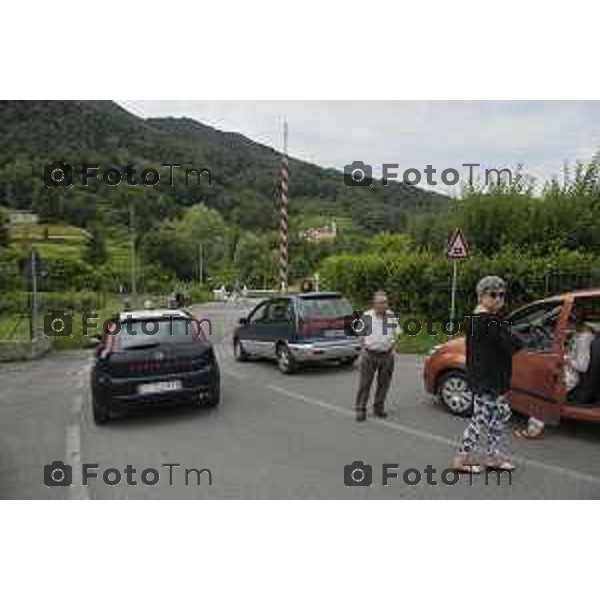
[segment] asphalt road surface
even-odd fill
[[[222,372],[222,403],[217,409],[193,408],[164,409],[115,420],[99,428],[91,418],[89,375],[92,352],[55,353],[31,364],[0,364],[0,498],[21,499],[102,499],[191,498],[226,499],[339,499],[600,498],[600,426],[565,422],[537,442],[512,439],[512,449],[518,469],[509,483],[507,474],[498,479],[463,475],[455,486],[450,472],[442,481],[466,421],[450,415],[423,391],[421,381],[422,356],[397,355],[386,421],[369,418],[365,423],[355,423],[352,408],[358,377],[356,368],[320,367],[285,376],[268,362],[234,363],[230,332],[245,309],[213,303],[196,308],[197,315],[212,320],[214,341]],[[59,460],[72,467],[73,486],[47,487],[44,483],[44,466]],[[372,465],[372,485],[347,487],[344,483],[345,466],[357,461]],[[83,464],[97,464],[89,471],[98,475],[83,486],[81,474]],[[382,485],[382,464],[391,464],[390,473],[398,475]],[[113,483],[119,474],[122,480],[116,486],[105,483],[103,476]],[[405,473],[411,483],[422,478],[417,486],[404,482]]]

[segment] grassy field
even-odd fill
[[[30,225],[18,224],[11,227],[10,235],[13,247],[19,249],[30,244],[35,246],[40,256],[47,259],[65,258],[70,259],[81,259],[88,235],[86,230],[65,224],[40,224]],[[107,236],[106,242],[108,261],[117,268],[128,268],[130,258],[128,241],[123,235]]]
[[[73,226],[65,224],[15,224],[11,226],[10,232],[12,240],[25,240],[30,239],[33,241],[44,240],[46,237],[46,231],[49,238],[56,237],[63,237],[67,241],[76,241],[83,242],[87,236],[86,230]]]
[[[82,311],[99,314],[97,318],[89,323],[88,335],[102,334],[102,324],[123,310],[123,299],[115,295],[92,291],[82,292],[70,290],[62,292],[49,292],[43,291],[39,293],[39,302],[42,312],[39,317],[39,335],[44,335],[43,328],[44,316],[54,310],[67,313],[72,316],[72,336],[53,336],[53,348],[58,350],[89,347],[89,340],[83,333]],[[30,225],[18,224],[11,227],[11,246],[22,253],[30,246],[34,246],[42,259],[82,259],[88,235],[86,230],[64,224],[38,224]],[[28,305],[27,292],[15,292],[16,299],[4,313],[0,313],[0,340],[28,340],[30,336],[29,318],[15,314]],[[126,231],[115,229],[108,232],[106,237],[107,263],[117,272],[129,273],[130,265],[130,250],[129,239]],[[191,286],[189,290],[195,303],[211,298],[210,292],[198,286]],[[166,306],[165,299],[144,295],[138,298],[140,306],[143,300],[151,298],[157,306]]]
[[[30,336],[30,330],[29,319],[24,315],[5,315],[0,318],[0,340],[5,341],[10,340],[17,341],[28,340]]]
[[[402,327],[402,334],[397,338],[396,347],[396,351],[400,353],[409,354],[426,354],[436,345],[443,343],[456,336],[448,336],[440,331],[443,326],[439,323],[433,323],[431,329],[436,332],[436,335],[430,335],[427,331],[426,316],[405,314],[401,316],[399,320]],[[411,319],[418,320],[421,325],[421,331],[415,335],[408,333],[416,331],[417,327],[415,323],[407,323]]]

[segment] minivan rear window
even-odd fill
[[[299,305],[300,317],[305,320],[328,318],[342,318],[352,314],[353,311],[352,306],[346,298],[340,297],[334,297],[332,298],[316,298],[302,299]]]

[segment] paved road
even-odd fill
[[[600,427],[565,423],[538,442],[514,441],[513,448],[519,467],[510,486],[506,478],[502,481],[463,477],[457,485],[447,485],[441,480],[466,421],[450,415],[423,392],[420,378],[422,358],[413,356],[398,356],[389,404],[389,419],[355,423],[351,409],[357,381],[357,369],[315,368],[289,376],[281,375],[272,364],[262,362],[234,363],[228,336],[242,311],[213,303],[199,308],[198,313],[212,320],[214,338],[222,370],[222,403],[216,410],[192,408],[159,411],[113,421],[102,427],[95,426],[91,418],[88,383],[91,352],[57,353],[35,363],[0,366],[0,498],[84,498],[101,499],[130,498],[331,498],[600,498]],[[58,459],[74,466],[74,486],[49,488],[43,484],[43,466]],[[373,466],[373,487],[345,487],[344,466],[358,460]],[[86,487],[80,484],[81,463],[98,463],[100,476]],[[390,479],[388,487],[380,484],[383,463],[398,463],[399,479]],[[123,478],[119,485],[107,485],[101,478],[104,469],[119,468]],[[409,487],[401,478],[406,469],[419,469],[421,484]],[[155,467],[161,479],[154,485],[143,485],[140,472]],[[138,485],[126,485],[126,465],[136,469],[130,476]],[[210,470],[201,473],[199,486],[196,472],[189,472],[187,486],[184,469]],[[437,485],[427,484],[427,466],[437,470],[428,475]]]

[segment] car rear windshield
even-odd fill
[[[121,349],[132,349],[138,347],[146,347],[174,343],[179,343],[193,340],[196,336],[194,322],[188,319],[174,318],[163,318],[165,319],[131,320],[126,320],[121,323],[121,329],[118,335],[118,343]]]
[[[352,314],[352,307],[349,301],[343,297],[334,297],[332,298],[316,298],[302,299],[300,303],[300,315],[302,319],[306,320],[328,318],[342,318]]]

